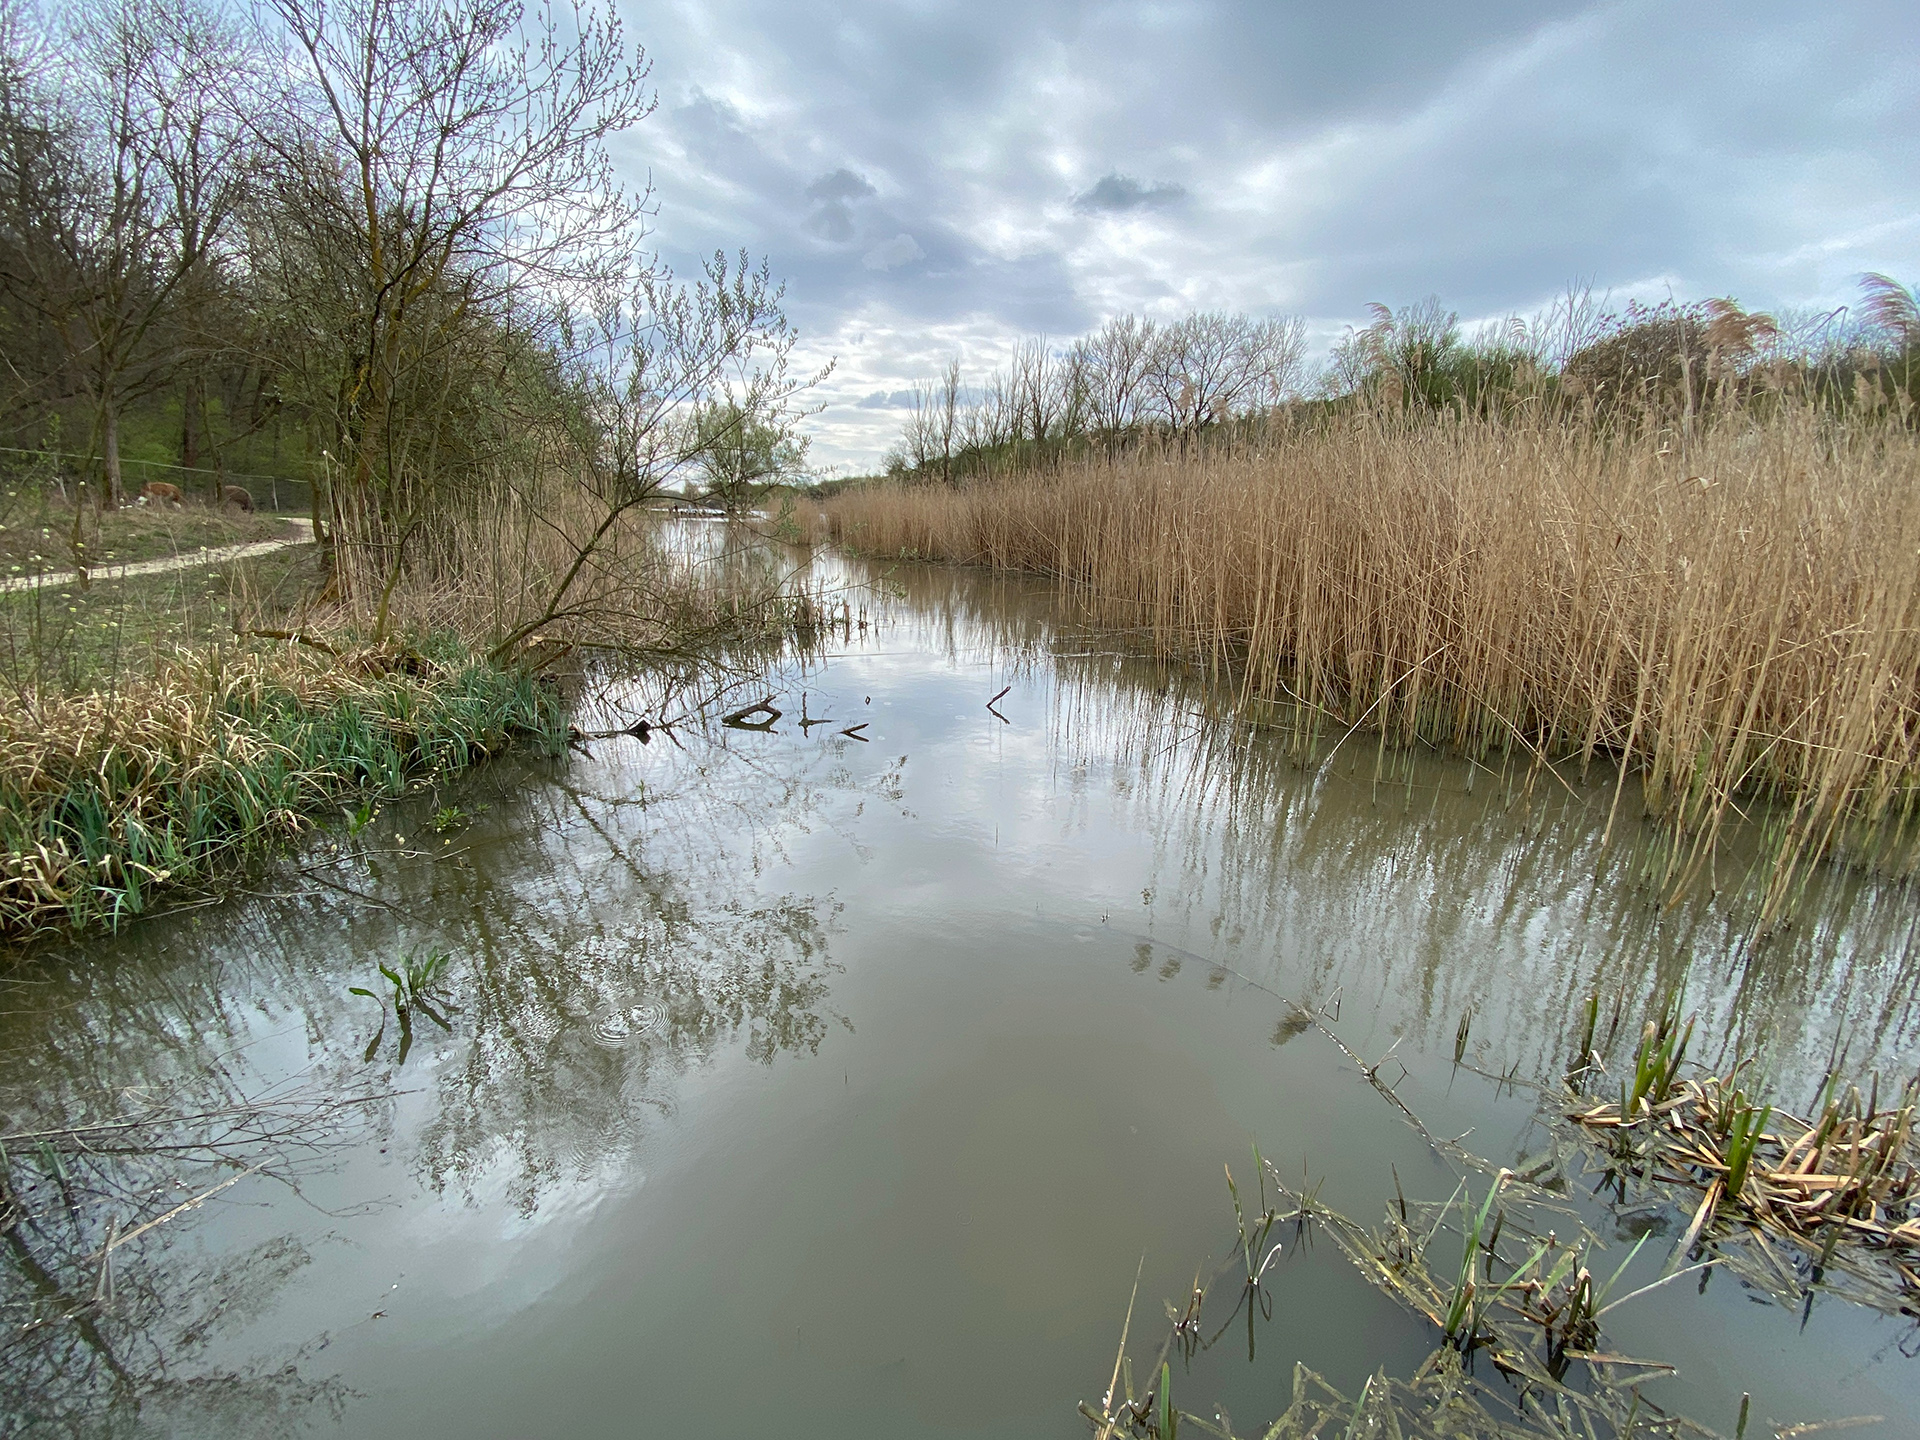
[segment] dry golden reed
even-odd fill
[[[1645,805],[1675,827],[1665,881],[1677,891],[1701,870],[1728,822],[1762,798],[1774,861],[1763,913],[1779,915],[1814,859],[1838,843],[1904,839],[1920,735],[1920,450],[1912,433],[1891,417],[1839,423],[1799,409],[1686,429],[1619,431],[1584,424],[1425,417],[1370,410],[1281,430],[1234,454],[1148,454],[996,479],[961,489],[885,485],[846,492],[826,504],[826,527],[837,541],[871,556],[911,556],[1039,571],[1076,582],[1113,622],[1138,627],[1164,653],[1206,658],[1234,674],[1246,691],[1405,740],[1607,761],[1641,777]]]
[[[808,623],[818,597],[789,585],[784,570],[745,534],[693,532],[664,525],[655,509],[598,498],[582,487],[535,473],[484,485],[448,507],[407,551],[405,565],[392,569],[383,546],[349,536],[340,548],[344,594],[355,598],[322,611],[316,618],[329,629],[364,627],[384,606],[385,632],[453,632],[490,651],[496,663],[562,649],[616,652],[632,659],[677,655],[770,636],[783,638]]]

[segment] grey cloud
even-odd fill
[[[877,410],[884,409],[909,409],[913,400],[913,392],[909,390],[897,390],[890,392],[876,390],[854,403],[856,408]]]
[[[808,222],[814,231],[832,243],[843,244],[853,240],[857,229],[852,210],[852,203],[877,195],[875,187],[865,178],[843,166],[819,177],[807,187],[806,196],[818,203]]]
[[[830,202],[817,208],[808,221],[809,227],[828,241],[838,244],[843,244],[854,239],[856,228],[850,209],[844,203]]]
[[[806,192],[809,198],[824,202],[843,202],[871,197],[877,194],[875,187],[864,177],[843,166],[823,175],[809,185]]]
[[[1815,9],[1778,0],[1704,0],[1679,8],[1642,0],[1495,0],[1442,12],[1418,0],[1364,0],[1340,8],[1257,0],[924,0],[843,0],[824,24],[817,9],[773,0],[619,0],[650,50],[667,105],[622,144],[629,175],[657,181],[659,248],[679,267],[722,246],[767,255],[805,339],[841,355],[833,409],[816,421],[816,456],[858,464],[876,455],[896,414],[861,397],[890,395],[958,350],[984,367],[1020,332],[1069,336],[1119,311],[1226,307],[1304,313],[1317,334],[1338,334],[1373,299],[1398,305],[1433,292],[1470,317],[1536,306],[1576,276],[1619,295],[1634,285],[1687,297],[1730,292],[1756,307],[1846,302],[1862,269],[1920,278],[1920,70],[1920,9],[1888,0],[1843,0]],[[1085,217],[1153,215],[1148,235]]]
[[[1188,192],[1183,186],[1170,182],[1157,182],[1149,185],[1131,176],[1113,171],[1102,178],[1091,187],[1074,198],[1074,208],[1081,213],[1117,212],[1146,208],[1164,208],[1185,199]]]

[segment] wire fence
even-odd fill
[[[159,480],[179,485],[188,495],[211,496],[222,486],[231,485],[246,489],[257,509],[279,512],[308,513],[312,506],[312,485],[308,481],[287,476],[188,466],[123,457],[121,463],[125,487],[130,495],[137,494],[146,483]],[[17,480],[37,479],[57,487],[65,498],[74,474],[97,462],[97,458],[76,453],[0,446],[0,463],[8,462]],[[75,462],[66,468],[55,462]]]

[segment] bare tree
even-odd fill
[[[1114,318],[1083,342],[1088,356],[1089,416],[1092,428],[1113,444],[1135,430],[1144,419],[1145,389],[1157,345],[1158,328],[1153,321],[1129,315]]]
[[[951,485],[953,479],[953,464],[959,429],[961,386],[961,369],[957,355],[950,362],[934,386],[931,398],[932,438],[938,454],[943,483]]]
[[[66,359],[66,325],[79,300],[79,278],[68,263],[72,248],[61,232],[78,208],[71,191],[78,167],[73,119],[56,101],[57,86],[47,83],[57,68],[49,31],[25,16],[16,0],[0,2],[0,301],[0,342],[0,361],[6,366],[6,409],[17,417],[40,412],[72,387]]]
[[[8,264],[10,294],[27,302],[58,353],[62,387],[84,395],[110,501],[124,499],[119,431],[125,408],[169,381],[191,348],[191,331],[178,323],[225,237],[243,182],[236,125],[221,96],[233,67],[233,39],[216,14],[190,0],[120,1],[74,14],[60,38],[55,90],[34,102],[16,81],[8,81],[8,205],[17,217]]]
[[[1034,337],[1016,343],[1010,370],[1010,388],[1013,400],[1015,437],[1039,446],[1056,435],[1064,407],[1056,373],[1057,368],[1044,337]]]
[[[276,161],[278,185],[271,214],[275,279],[290,313],[303,317],[307,342],[287,377],[329,436],[334,465],[317,516],[334,546],[335,584],[347,591],[361,572],[380,577],[381,612],[404,563],[408,542],[429,519],[460,448],[447,427],[448,399],[478,381],[463,349],[483,327],[530,342],[532,330],[635,272],[646,203],[619,184],[603,141],[651,113],[645,53],[628,45],[613,9],[525,10],[512,0],[339,0],[273,0],[297,65],[290,124],[263,123],[258,134]],[[356,547],[370,565],[342,567],[340,546]]]
[[[1166,325],[1131,315],[1120,316],[1056,354],[1041,337],[1019,341],[1007,369],[988,377],[969,403],[959,401],[958,369],[952,365],[942,379],[915,386],[913,405],[891,459],[896,469],[921,471],[937,464],[943,477],[1011,448],[1029,455],[1057,454],[1092,441],[1118,449],[1156,425],[1184,437],[1207,425],[1254,415],[1299,389],[1305,356],[1305,329],[1301,320],[1215,313],[1194,315]]]
[[[578,399],[567,424],[547,420],[560,442],[547,451],[544,464],[508,472],[505,483],[522,491],[520,508],[530,523],[556,528],[564,522],[544,513],[539,488],[576,472],[594,501],[584,530],[563,533],[571,560],[525,617],[506,626],[492,650],[502,660],[552,627],[593,616],[623,585],[620,562],[608,549],[623,518],[678,482],[726,462],[721,452],[735,442],[729,427],[697,424],[698,415],[718,409],[741,419],[774,447],[789,444],[806,395],[828,372],[794,375],[789,363],[796,337],[782,310],[783,291],[764,266],[716,254],[693,283],[681,284],[664,268],[646,271],[622,288],[605,292],[579,348],[565,359],[569,391]]]
[[[1272,404],[1298,385],[1305,351],[1304,323],[1293,317],[1262,319],[1220,311],[1194,314],[1161,330],[1148,368],[1147,383],[1160,416],[1175,432],[1183,434]]]
[[[1013,442],[1016,432],[1014,395],[1008,377],[1002,373],[991,376],[962,415],[959,426],[960,449],[980,453],[990,453]]]

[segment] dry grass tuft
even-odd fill
[[[291,646],[249,651],[184,651],[150,679],[128,683],[116,692],[51,697],[0,716],[0,940],[24,940],[68,929],[113,926],[146,909],[161,890],[207,884],[231,861],[302,830],[307,815],[342,796],[367,790],[394,794],[421,778],[461,767],[529,733],[558,738],[560,709],[551,690],[528,677],[475,663],[451,646],[432,656],[398,646],[334,653]]]
[[[1248,694],[1289,698],[1311,716],[1465,750],[1601,757],[1642,777],[1647,806],[1675,829],[1664,882],[1676,893],[1704,868],[1724,827],[1764,796],[1775,861],[1763,915],[1778,916],[1816,858],[1844,840],[1885,858],[1914,813],[1920,702],[1920,443],[1892,418],[1838,423],[1798,409],[1681,431],[1416,415],[1374,409],[1280,429],[1238,454],[1097,461],[955,489],[891,485],[845,492],[825,506],[830,535],[857,552],[995,565],[1054,574],[1081,585],[1112,623],[1138,627],[1162,652],[1203,658],[1233,673]]]

